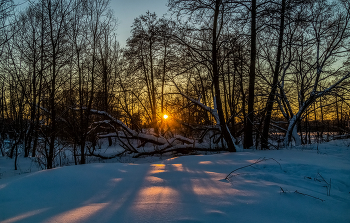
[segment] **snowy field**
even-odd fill
[[[340,140],[318,145],[306,146],[290,149],[267,151],[248,150],[243,152],[208,155],[185,156],[164,160],[160,160],[150,163],[100,163],[63,167],[50,170],[37,171],[31,167],[22,168],[20,175],[11,176],[10,171],[14,161],[0,157],[0,172],[2,171],[0,182],[0,222],[4,223],[21,222],[32,223],[43,222],[93,222],[241,222],[261,222],[278,223],[285,222],[350,223],[350,140]],[[226,179],[225,178],[231,171],[235,171]]]

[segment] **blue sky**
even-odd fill
[[[166,5],[168,0],[111,0],[111,8],[114,12],[115,16],[118,20],[118,28],[117,32],[119,41],[121,46],[125,46],[126,40],[130,35],[131,26],[135,18],[141,15],[146,13],[148,11],[156,13],[158,17],[162,17],[163,14],[167,13],[168,8]]]
[[[114,12],[115,16],[118,20],[118,27],[117,32],[118,36],[118,40],[121,46],[125,46],[127,39],[130,35],[131,26],[135,18],[141,15],[146,13],[147,11],[154,12],[160,17],[166,13],[168,9],[167,4],[168,0],[110,0],[110,7]],[[20,5],[19,9],[26,7],[28,0],[14,0],[15,3]],[[32,2],[36,2],[36,0],[31,0]]]

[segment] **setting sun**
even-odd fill
[[[168,117],[168,115],[164,114],[163,117],[165,119],[169,118]]]

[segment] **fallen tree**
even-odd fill
[[[178,134],[162,134],[158,132],[156,134],[140,128],[136,130],[132,129],[123,122],[105,111],[101,111],[85,107],[79,108],[73,108],[73,110],[88,110],[90,114],[94,114],[99,115],[105,118],[105,120],[95,122],[90,126],[91,130],[86,134],[96,134],[98,138],[111,137],[117,138],[120,146],[125,150],[121,152],[107,157],[96,153],[95,149],[90,147],[89,150],[90,155],[98,156],[100,158],[110,159],[127,153],[133,153],[135,157],[167,153],[171,152],[184,153],[188,153],[191,151],[225,151],[236,152],[238,147],[236,143],[238,142],[232,135],[228,127],[226,122],[221,122],[218,111],[216,100],[214,96],[214,109],[201,103],[201,96],[196,100],[183,93],[173,80],[173,82],[178,91],[178,94],[185,98],[192,104],[199,107],[210,114],[214,119],[215,123],[211,126],[201,126],[201,128],[195,128],[186,123],[177,120],[181,125],[187,128],[195,129],[201,133],[197,138],[192,134],[191,138]],[[98,133],[97,128],[103,125],[105,125],[114,130],[114,133],[102,134]],[[141,151],[140,147],[144,148],[147,143],[153,145],[154,149],[150,151]],[[229,135],[230,142],[227,142],[227,138],[225,134]],[[138,142],[135,146],[135,139]],[[229,145],[233,143],[233,147]]]
[[[163,154],[172,152],[181,153],[188,153],[191,151],[229,151],[226,146],[226,145],[220,134],[214,131],[219,131],[218,127],[208,131],[204,128],[202,129],[203,133],[200,138],[190,138],[180,135],[172,134],[171,137],[163,135],[159,135],[145,132],[144,130],[134,130],[128,127],[125,123],[106,112],[93,109],[90,109],[90,113],[102,116],[106,119],[92,123],[91,128],[87,135],[96,134],[97,138],[114,137],[118,139],[119,144],[124,150],[115,154],[109,155],[107,156],[96,152],[96,149],[92,146],[88,147],[89,154],[104,159],[111,159],[122,155],[126,153],[132,153],[135,158],[143,156],[147,156],[159,154]],[[100,134],[95,131],[99,126],[103,126],[104,124],[114,129],[114,133],[104,134]],[[142,151],[140,148],[145,146],[147,143],[151,144],[154,149],[149,151]],[[88,108],[84,107],[81,109],[85,110]],[[74,108],[74,110],[81,110],[78,108]]]

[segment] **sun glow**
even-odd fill
[[[165,119],[169,118],[168,117],[168,115],[164,114],[163,117]]]

